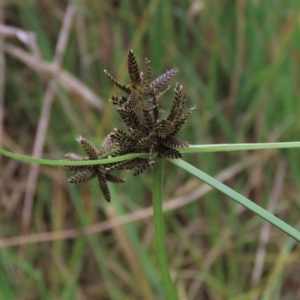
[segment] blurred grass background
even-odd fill
[[[188,106],[196,104],[197,108],[181,132],[180,137],[192,144],[291,141],[299,141],[300,119],[300,5],[300,1],[250,0],[223,1],[209,0],[94,1],[90,0],[59,1],[55,0],[32,1],[0,0],[2,21],[11,31],[0,28],[0,48],[2,83],[0,107],[4,116],[0,121],[0,144],[10,151],[47,158],[60,159],[68,152],[82,153],[74,137],[81,134],[96,145],[114,128],[124,126],[108,100],[113,92],[120,94],[103,73],[104,68],[122,82],[127,82],[126,56],[129,49],[133,49],[139,62],[143,65],[145,57],[150,58],[155,77],[176,66],[181,70],[170,83],[180,82],[188,94]],[[151,215],[151,170],[134,180],[127,172],[125,185],[111,186],[112,204],[105,203],[96,182],[78,186],[67,185],[69,172],[62,168],[38,167],[1,157],[0,194],[0,299],[166,299],[158,268]],[[169,204],[165,219],[166,242],[171,273],[181,299],[278,299],[289,300],[300,299],[300,247],[286,235],[270,226],[220,193],[208,190],[196,180],[167,163],[165,173],[165,202]],[[298,149],[291,150],[185,155],[185,159],[210,175],[219,176],[231,187],[299,229],[300,156]],[[162,101],[168,107],[169,91]]]

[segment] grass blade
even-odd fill
[[[199,145],[189,145],[189,147],[188,148],[180,149],[181,154],[182,153],[190,153],[207,152],[211,152],[234,151],[238,151],[261,150],[279,149],[288,148],[299,148],[300,146],[300,142],[279,142],[277,143],[252,143],[230,144],[221,144]]]
[[[148,158],[148,154],[128,154],[116,157],[111,158],[94,160],[80,161],[68,161],[62,160],[42,159],[33,157],[19,154],[8,151],[1,148],[0,149],[0,154],[21,161],[30,163],[34,163],[43,165],[60,166],[78,166],[87,165],[104,164],[123,161],[128,160],[139,157],[140,158]]]
[[[169,160],[174,164],[180,167],[206,183],[221,192],[225,194],[231,198],[238,203],[242,205],[267,221],[299,242],[300,242],[300,232],[295,229],[275,216],[245,197],[228,187],[212,177],[191,165],[184,161],[180,159],[176,160]]]
[[[168,297],[168,299],[178,299],[177,296],[176,291],[171,279],[168,267],[167,257],[165,245],[164,231],[163,218],[163,207],[162,203],[163,193],[163,178],[164,164],[164,160],[157,158],[155,164],[154,168],[153,181],[153,214],[155,230],[155,236],[157,249],[157,253],[163,281],[165,286]]]

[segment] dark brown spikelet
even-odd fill
[[[70,183],[74,184],[86,182],[96,177],[98,178],[99,185],[103,195],[106,200],[110,202],[110,195],[107,183],[109,181],[116,183],[121,183],[125,180],[109,173],[109,171],[104,165],[94,164],[96,165],[72,166],[65,166],[72,171],[77,171],[77,173],[68,180]],[[76,161],[97,160],[99,155],[107,155],[113,150],[119,150],[114,142],[110,138],[108,135],[104,140],[99,150],[82,137],[80,136],[76,139],[81,145],[84,150],[88,155],[88,157],[83,157],[79,155],[73,153],[69,153],[66,155],[69,161]],[[110,154],[115,154],[113,152]]]
[[[135,144],[135,142],[133,138],[126,132],[118,129],[114,129],[116,130],[114,132],[109,134],[109,137],[111,140],[112,141],[118,145],[123,148],[126,147],[131,146],[129,145]]]
[[[135,86],[139,85],[141,81],[140,74],[138,66],[133,50],[130,50],[128,53],[128,59],[127,63],[128,71],[130,79],[131,84],[132,84]]]
[[[128,128],[137,129],[141,130],[142,129],[142,125],[140,121],[138,116],[137,115],[134,111],[129,111],[121,109],[117,109],[117,111],[123,120],[124,122],[128,127]]]
[[[150,85],[151,88],[155,90],[158,90],[170,80],[179,70],[180,69],[175,68],[168,71],[154,80]]]
[[[120,83],[114,78],[105,70],[104,71],[104,72],[109,79],[120,89],[125,92],[129,94],[131,93],[131,89],[125,85]]]
[[[148,132],[152,131],[154,127],[154,121],[152,116],[150,112],[145,110],[143,110],[143,119],[144,123],[143,123],[145,128],[148,129]]]
[[[135,177],[143,173],[145,170],[147,166],[149,167],[149,165],[147,165],[144,164],[136,168],[133,174],[134,178]]]
[[[111,151],[118,146],[108,137],[110,136],[106,136],[106,137],[103,142],[99,150],[99,155],[102,155]]]
[[[147,167],[149,167],[148,161],[146,160],[145,160],[139,164],[135,169],[133,175],[133,176],[137,176],[141,174],[143,172],[144,172]]]
[[[170,112],[167,118],[169,120],[174,120],[178,114],[178,111],[179,113],[181,107],[182,89],[182,85],[181,85],[178,83],[177,83],[174,90],[174,95]]]
[[[164,157],[173,159],[177,159],[182,157],[182,154],[177,150],[176,149],[164,146],[161,146],[159,149],[159,156],[163,156]]]
[[[81,171],[80,171],[75,175],[69,178],[68,181],[69,183],[73,184],[77,184],[89,181],[90,180],[95,177],[96,173],[91,170],[83,170]]]
[[[100,188],[104,197],[107,201],[108,202],[110,202],[111,199],[109,189],[107,183],[106,175],[105,173],[105,169],[103,167],[98,169],[97,176]]]
[[[156,124],[155,129],[154,129],[158,137],[162,138],[166,138],[171,135],[173,134],[174,126],[173,122],[171,122],[165,119],[162,119]]]
[[[130,161],[124,161],[118,162],[108,166],[106,169],[109,171],[116,170],[129,170],[133,168],[134,168],[134,164],[133,160],[128,160]]]
[[[97,148],[96,148],[89,142],[81,136],[79,136],[75,139],[82,145],[82,147],[88,156],[89,159],[92,160],[97,159],[99,154]]]
[[[111,170],[130,170],[134,169],[148,160],[139,158],[133,158],[135,159],[119,162],[114,164],[108,169]]]
[[[147,132],[145,132],[143,127],[140,129],[135,129],[129,128],[130,133],[131,137],[135,140],[135,143],[139,142],[140,139],[145,137],[147,136]],[[136,147],[136,144],[131,145],[134,147]]]
[[[149,61],[146,57],[145,60],[145,62],[147,70],[146,75],[146,80],[149,81],[151,80],[152,76],[152,71],[150,65],[150,59]]]
[[[117,183],[124,183],[125,181],[125,179],[117,177],[117,176],[107,173],[106,174],[106,180],[110,182]]]
[[[136,145],[137,147],[138,148],[142,150],[143,149],[147,149],[152,143],[154,139],[155,141],[155,136],[156,134],[153,130],[149,135],[140,139]]]
[[[175,94],[174,95],[170,112],[166,120],[175,121],[181,117],[184,107],[184,105],[186,101],[186,94],[182,94],[182,85],[181,85],[178,83],[177,83],[174,90]]]
[[[183,114],[176,120],[175,121],[174,128],[172,132],[172,135],[176,135],[182,127],[186,122],[189,116],[192,112],[192,111],[196,109],[196,106],[192,106]]]
[[[168,138],[160,140],[163,145],[168,147],[171,148],[187,148],[189,146],[188,142],[184,141],[181,140],[174,137],[168,137]]]
[[[120,147],[110,156],[115,157],[116,157],[130,153],[131,153],[131,148],[129,147]]]
[[[123,96],[122,97],[118,97],[114,95],[113,94],[110,100],[114,105],[114,106],[121,107],[122,107],[127,100],[127,98]]]
[[[128,100],[122,105],[123,109],[128,110],[133,110],[137,108],[137,107],[141,107],[143,104],[143,102],[139,95],[136,92],[132,91],[132,92],[128,98]]]

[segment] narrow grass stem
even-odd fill
[[[229,144],[221,144],[199,145],[191,145],[187,148],[182,149],[178,149],[182,154],[190,153],[211,152],[242,151],[259,150],[291,148],[300,148],[300,142],[283,142],[281,143],[261,143]],[[132,154],[128,154],[117,157],[96,160],[84,161],[71,161],[55,160],[36,158],[32,157],[11,152],[0,148],[0,154],[9,157],[22,161],[30,163],[35,163],[43,165],[62,166],[74,166],[85,165],[104,164],[123,161],[139,157],[140,158],[149,158],[148,154],[144,153]]]
[[[163,215],[163,181],[164,163],[164,159],[157,158],[154,168],[153,191],[153,214],[155,230],[155,237],[157,249],[157,253],[161,272],[164,285],[165,286],[168,298],[172,300],[178,299],[176,291],[171,279],[169,271],[166,251],[164,234]]]
[[[180,159],[176,160],[170,160],[172,163],[180,167],[206,183],[212,187],[228,196],[238,203],[242,205],[270,223],[296,240],[300,243],[300,232],[264,209],[245,197],[228,187],[214,178],[205,173],[184,161]]]
[[[239,151],[262,150],[276,149],[289,148],[299,148],[300,146],[300,142],[279,142],[277,143],[252,143],[230,144],[221,144],[199,145],[190,145],[188,148],[180,149],[181,154],[182,153],[191,153],[206,152]]]
[[[149,158],[148,154],[143,153],[137,154],[128,154],[116,157],[103,159],[94,160],[80,161],[72,161],[45,159],[37,158],[29,156],[19,154],[8,151],[1,148],[0,149],[0,154],[21,161],[30,163],[34,163],[43,165],[60,166],[76,166],[87,165],[106,164],[115,162],[119,162],[139,157],[140,158]]]

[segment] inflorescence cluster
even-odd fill
[[[112,170],[134,170],[133,176],[139,175],[148,167],[154,165],[154,160],[155,156],[175,159],[183,157],[177,148],[188,147],[188,143],[175,137],[195,107],[195,105],[184,111],[184,105],[186,101],[186,95],[182,91],[182,86],[177,83],[174,90],[174,94],[170,111],[166,117],[162,117],[165,112],[159,108],[159,99],[165,94],[169,87],[162,91],[159,90],[179,71],[176,67],[168,71],[154,80],[151,80],[152,74],[150,62],[146,57],[145,62],[147,68],[146,73],[140,72],[135,56],[132,50],[128,54],[128,60],[127,64],[130,81],[128,85],[121,84],[113,77],[105,71],[104,72],[117,87],[127,94],[127,96],[120,96],[112,95],[110,100],[128,128],[127,131],[116,129],[106,137],[99,150],[81,136],[77,138],[87,156],[82,156],[72,153],[65,154],[68,161],[74,161],[97,160],[108,156],[113,157],[131,153],[147,153],[150,159],[138,158],[109,164],[101,165],[66,166],[68,169],[77,173],[68,180],[71,184],[86,182],[97,176],[99,182],[100,188],[106,200],[110,202],[110,195],[107,182],[121,183],[125,180],[111,174]]]

